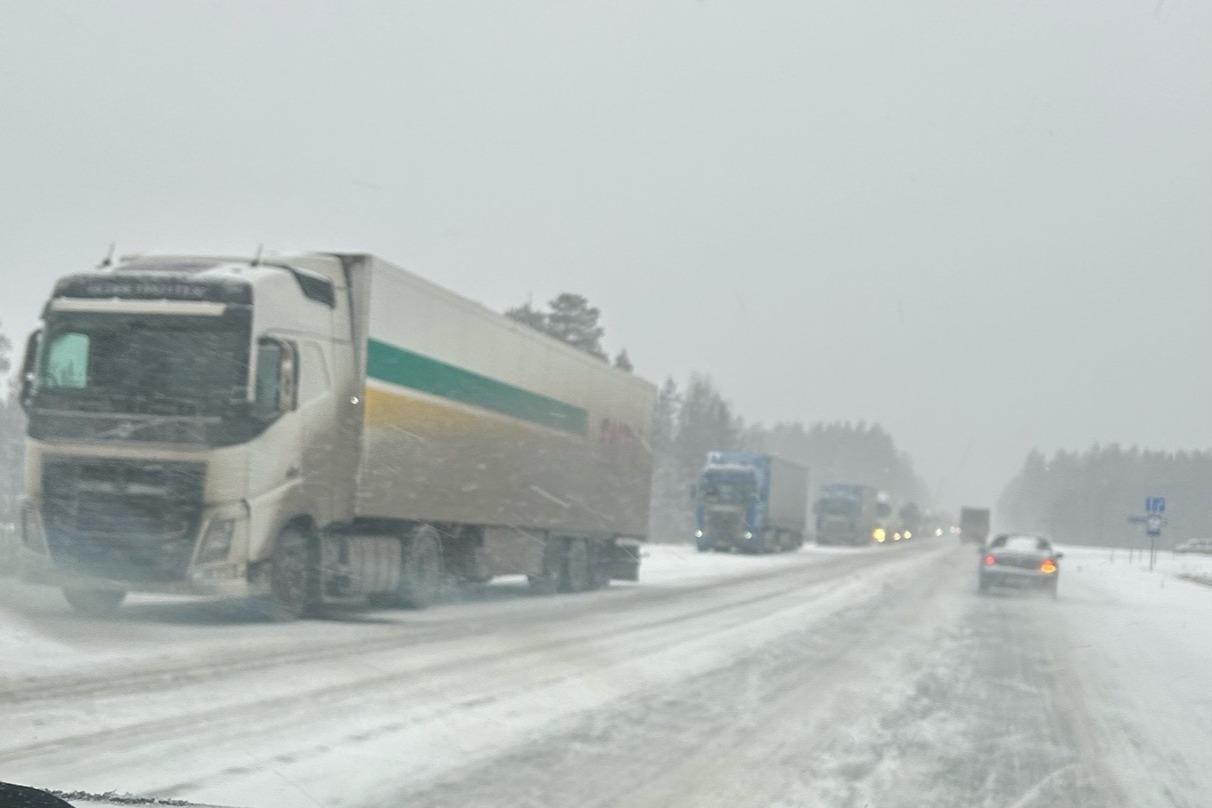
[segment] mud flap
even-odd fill
[[[641,554],[639,541],[620,539],[612,543],[609,547],[609,562],[610,578],[615,580],[638,581]]]

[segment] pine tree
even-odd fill
[[[619,351],[616,355],[613,363],[616,368],[623,370],[627,372],[632,372],[634,368],[632,363],[625,348]]]
[[[572,293],[562,293],[548,303],[550,312],[546,316],[547,331],[554,337],[568,344],[603,360],[608,358],[600,344],[605,331],[599,324],[600,310],[589,305],[588,300],[584,296]]]
[[[547,320],[547,314],[534,308],[528,302],[522,305],[505,311],[505,316],[543,333],[548,333]]]
[[[601,343],[605,330],[599,325],[600,309],[590,306],[585,296],[572,293],[562,293],[548,303],[548,311],[537,310],[528,302],[520,306],[506,310],[506,316],[604,361],[610,361]],[[616,359],[616,366],[631,370],[629,358],[623,350]],[[627,363],[627,367],[618,364],[621,359]]]

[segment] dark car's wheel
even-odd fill
[[[1059,582],[1058,578],[1053,578],[1049,583],[1047,588],[1053,600],[1059,599],[1058,586]]]
[[[983,594],[988,592],[990,584],[986,576],[981,574],[978,579],[978,593]]]

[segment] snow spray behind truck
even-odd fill
[[[760,553],[797,548],[803,545],[807,517],[808,473],[804,467],[775,456],[732,451],[711,451],[695,487],[696,511],[696,541],[699,551],[736,549],[745,552]]]
[[[651,469],[648,439],[655,389],[648,383],[368,254],[311,254],[288,258],[133,257],[108,270],[74,274],[59,280],[25,355],[22,400],[30,418],[22,521],[23,573],[30,580],[60,586],[76,610],[98,612],[116,608],[128,590],[259,596],[277,618],[291,619],[322,603],[364,598],[416,607],[431,603],[443,575],[478,582],[505,573],[525,574],[538,592],[585,590],[639,574],[635,541],[646,537]]]

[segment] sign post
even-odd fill
[[[1164,497],[1153,496],[1146,498],[1146,533],[1150,541],[1150,557],[1149,568],[1151,572],[1154,568],[1156,557],[1156,539],[1161,535],[1163,524],[1163,515],[1166,509],[1166,501]]]

